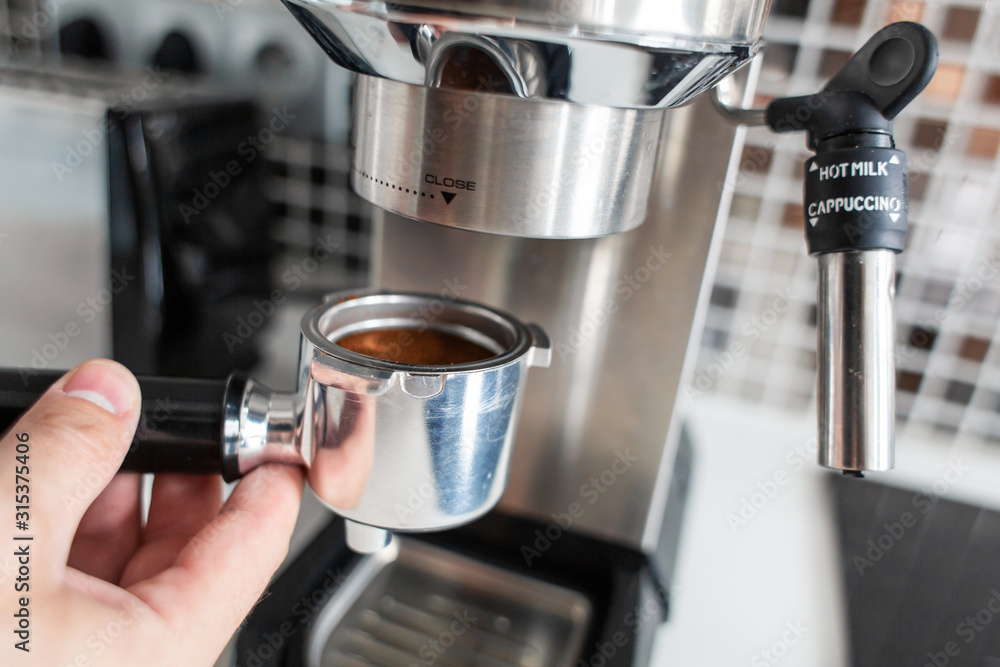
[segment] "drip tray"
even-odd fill
[[[391,546],[364,558],[320,613],[306,643],[306,664],[310,667],[410,667],[434,664],[439,667],[570,667],[579,661],[593,609],[582,593],[525,577],[398,535]]]

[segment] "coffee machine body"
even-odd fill
[[[670,570],[680,508],[667,500],[681,491],[684,463],[677,460],[682,450],[684,408],[691,402],[690,382],[730,198],[728,185],[737,166],[743,130],[723,125],[703,101],[666,113],[645,224],[619,234],[584,240],[529,239],[479,233],[419,222],[386,212],[376,212],[374,283],[381,288],[439,291],[448,283],[463,288],[463,297],[495,305],[540,323],[552,340],[552,365],[530,379],[517,435],[510,480],[500,509],[547,523],[568,523],[573,529],[651,555],[665,574]]]
[[[420,619],[444,618],[473,606],[485,617],[474,639],[458,640],[445,659],[479,665],[472,655],[510,653],[513,664],[648,664],[655,628],[665,616],[692,451],[683,427],[689,385],[745,131],[726,124],[699,94],[753,59],[769,3],[756,0],[415,1],[400,3],[286,0],[286,5],[335,62],[354,72],[351,187],[373,205],[372,283],[377,290],[446,293],[502,309],[541,326],[551,339],[551,366],[527,379],[511,457],[509,481],[495,511],[462,528],[404,536],[362,560],[346,551],[342,522],[333,522],[274,585],[242,631],[236,653],[248,665],[264,636],[283,623],[295,601],[337,591],[304,633],[268,665],[344,665],[347,656],[375,661],[390,654],[420,665],[433,653]],[[599,651],[616,645],[613,660]]]
[[[334,61],[355,72],[351,182],[355,191],[376,206],[372,284],[384,290],[450,291],[539,322],[553,340],[552,368],[531,379],[515,444],[510,482],[499,507],[508,513],[550,523],[652,556],[666,579],[677,527],[678,455],[682,450],[683,388],[691,374],[730,193],[728,185],[743,132],[726,124],[699,94],[749,62],[759,50],[767,0],[650,0],[561,2],[522,0],[517,2],[413,0],[394,4],[316,0],[285,0],[289,9]]]
[[[388,212],[374,212],[373,283],[379,289],[458,293],[462,298],[504,307],[539,322],[551,336],[551,366],[531,374],[525,386],[506,489],[496,510],[467,526],[439,532],[398,536],[390,546],[362,558],[347,550],[344,521],[334,520],[287,569],[250,616],[236,643],[237,664],[291,667],[351,664],[349,658],[379,659],[390,654],[418,665],[437,655],[422,619],[448,617],[472,606],[478,610],[477,634],[460,636],[442,657],[473,665],[476,655],[534,655],[540,665],[602,664],[637,667],[649,664],[658,625],[666,617],[692,455],[683,423],[694,354],[697,349],[744,131],[721,123],[706,104],[698,102],[665,115],[646,222],[630,231],[594,239],[534,239],[481,233],[413,220]],[[306,628],[265,661],[259,648],[289,621],[289,609],[314,599],[330,601],[308,616]],[[614,645],[612,661],[599,651]]]

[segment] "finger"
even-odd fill
[[[255,470],[240,482],[217,517],[199,533],[180,553],[174,566],[154,577],[131,586],[129,590],[155,610],[172,626],[187,633],[190,640],[221,649],[257,601],[270,578],[285,557],[301,499],[303,482],[301,470],[292,466],[268,465]]]
[[[217,475],[196,475],[162,474],[155,476],[147,524],[142,536],[142,544],[129,564],[121,582],[123,588],[152,577],[173,565],[183,548],[218,515],[222,504],[222,481]]]
[[[125,567],[139,546],[141,537],[141,518],[140,503],[141,475],[123,473],[114,478],[88,509],[81,520],[70,549],[68,565],[90,575],[115,584],[119,582]]]
[[[130,445],[138,419],[140,400],[139,384],[129,371],[119,364],[105,360],[96,360],[79,365],[49,388],[9,431],[0,445],[0,475],[10,494],[14,494],[15,468],[25,461],[28,467],[27,493],[22,494],[30,506],[28,531],[35,534],[38,545],[36,561],[40,567],[50,568],[56,577],[65,567],[73,536],[84,513],[118,469]],[[20,462],[15,458],[19,442],[27,453]]]
[[[87,597],[102,603],[110,607],[122,607],[128,605],[135,598],[132,594],[117,585],[70,567],[66,569],[63,581],[65,586],[81,593]]]

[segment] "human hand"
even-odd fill
[[[250,610],[286,554],[302,491],[302,473],[297,467],[269,465],[254,470],[241,481],[223,506],[220,477],[165,474],[155,476],[147,524],[142,526],[140,510],[140,474],[115,474],[129,449],[139,418],[140,392],[134,376],[118,363],[98,360],[82,364],[55,383],[0,441],[0,517],[7,517],[10,527],[0,554],[0,638],[0,665],[103,666],[211,665]],[[16,647],[24,617],[15,616],[27,607],[28,653]],[[28,530],[16,529],[15,511],[27,499]]]

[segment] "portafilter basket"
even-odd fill
[[[347,541],[354,550],[370,553],[390,543],[391,531],[431,531],[455,527],[482,516],[497,504],[506,486],[515,429],[528,367],[549,365],[552,351],[546,334],[536,325],[525,325],[509,314],[447,294],[356,292],[333,293],[302,319],[298,384],[294,393],[275,392],[240,373],[220,381],[139,377],[143,398],[139,428],[122,470],[150,472],[219,473],[229,482],[268,462],[305,465],[310,485],[322,502],[347,520]],[[0,370],[0,429],[11,425],[63,372],[26,368]],[[377,332],[386,358],[370,356],[337,344],[349,335]],[[439,336],[445,363],[407,363],[429,331]],[[482,359],[448,364],[449,342],[454,345],[474,344],[484,352]]]

